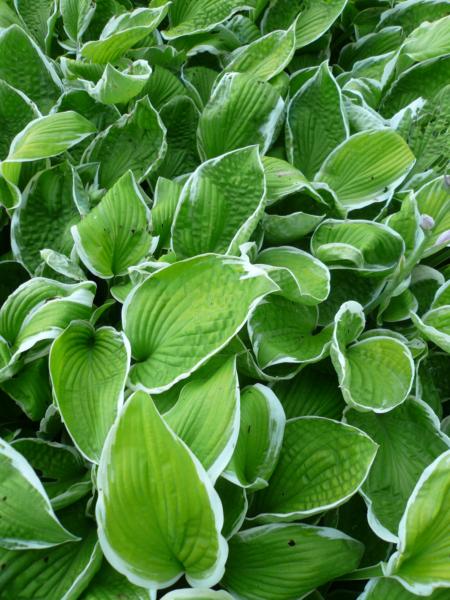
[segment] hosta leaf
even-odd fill
[[[0,493],[2,497],[0,508],[0,547],[11,549],[31,549],[46,548],[67,542],[74,541],[78,539],[62,526],[51,507],[48,497],[39,479],[25,458],[9,444],[0,439],[0,470],[1,474]]]
[[[87,59],[95,63],[107,63],[116,61],[119,58],[128,50],[154,30],[167,14],[168,3],[156,8],[138,8],[131,12],[112,17],[105,26],[101,34],[99,40],[90,41],[83,45],[81,49],[81,54]]]
[[[412,313],[410,315],[413,322],[424,338],[432,342],[441,348],[446,352],[450,352],[450,305],[445,305],[431,310],[426,313],[420,318],[416,314]]]
[[[215,585],[222,576],[228,548],[220,533],[223,515],[218,497],[199,462],[164,422],[150,398],[142,392],[137,392],[128,400],[120,417],[110,433],[103,452],[98,475],[99,495],[96,512],[102,549],[111,564],[135,584],[153,588],[165,587],[176,581],[184,572],[191,585]],[[142,502],[143,497],[152,498],[152,503]],[[134,475],[130,481],[130,471]]]
[[[47,407],[52,402],[52,394],[49,379],[48,365],[46,358],[42,358],[33,361],[24,365],[22,369],[16,373],[14,377],[5,381],[1,385],[2,389],[16,402],[31,420],[37,421],[43,418]]]
[[[410,0],[406,4],[400,3],[382,13],[379,19],[377,29],[392,25],[399,25],[409,34],[424,21],[434,21],[450,13],[450,6],[447,0]]]
[[[55,341],[52,346],[49,359],[50,370],[55,400],[61,414],[62,419],[75,443],[84,456],[93,462],[98,462],[105,439],[123,403],[124,386],[128,372],[130,357],[129,345],[124,335],[116,331],[111,327],[103,327],[97,330],[88,322],[79,321],[71,324]]]
[[[128,268],[140,262],[150,252],[151,237],[148,231],[149,212],[142,193],[134,178],[132,171],[127,171],[112,187],[93,210],[77,225],[71,229],[78,255],[89,270],[97,276],[107,279],[128,273]]]
[[[0,77],[13,87],[21,91],[34,101],[41,112],[48,113],[62,92],[62,85],[51,62],[46,58],[34,41],[17,25],[12,25],[0,32]]]
[[[379,202],[388,198],[405,177],[414,162],[414,157],[406,144],[398,134],[388,129],[360,132],[350,137],[334,150],[325,161],[315,179],[327,184],[334,190],[343,206],[349,210],[363,207],[375,202]]]
[[[292,23],[297,15],[300,15],[297,21],[296,31],[297,35],[296,43],[296,47],[300,48],[313,42],[325,33],[339,16],[346,4],[346,0],[318,0],[310,3],[305,0],[273,0],[270,4],[263,18],[262,25],[265,32],[280,28],[286,28],[286,24]]]
[[[225,468],[230,459],[237,441],[239,432],[239,390],[235,358],[230,358],[212,372],[206,365],[206,371],[203,377],[199,374],[195,379],[189,382],[184,386],[174,407],[164,414],[164,419],[171,428],[186,444],[199,460],[208,473],[210,479],[214,482]]]
[[[285,31],[278,31],[272,32],[237,50],[231,56],[231,60],[226,67],[225,72],[236,72],[247,73],[253,75],[259,79],[266,81],[270,80],[283,70],[289,63],[294,55],[296,42],[295,31],[295,21],[292,26]]]
[[[450,17],[447,16],[431,23],[426,22],[422,24],[411,33],[402,45],[401,52],[416,62],[420,62],[432,58],[450,53]]]
[[[288,107],[286,125],[286,137],[287,153],[291,162],[308,178],[313,178],[327,157],[348,135],[348,126],[343,108],[341,92],[327,64],[323,63],[314,76],[305,83],[291,100]]]
[[[97,130],[92,123],[74,111],[65,111],[67,112],[54,113],[50,115],[33,120],[13,140],[6,161],[13,162],[33,161],[58,155],[77,144]]]
[[[156,392],[163,391],[188,375],[202,364],[212,355],[224,347],[243,325],[252,309],[260,299],[277,288],[262,270],[239,259],[210,254],[197,257],[176,263],[155,273],[135,289],[126,300],[122,315],[124,330],[131,344],[132,354],[136,361],[131,370],[130,383],[135,388]]]
[[[392,578],[377,578],[369,580],[369,581],[359,599],[362,600],[385,600],[387,597],[390,600],[413,600],[418,598],[418,596],[409,591],[399,582]],[[438,589],[426,598],[430,600],[446,600],[448,596],[448,589]]]
[[[194,589],[180,589],[170,592],[162,597],[162,600],[228,600],[232,600],[232,597],[226,591],[222,590],[217,591],[209,589],[204,589],[196,588]]]
[[[152,233],[155,237],[159,237],[158,247],[168,247],[170,243],[171,229],[172,224],[176,209],[183,186],[177,182],[163,177],[159,177],[156,184],[155,188],[153,205],[151,211],[151,215]]]
[[[324,218],[324,215],[318,215],[310,214],[301,211],[297,211],[288,215],[268,214],[265,215],[263,223],[266,241],[271,244],[282,244],[295,242],[313,231]]]
[[[37,112],[31,101],[27,99],[17,90],[4,81],[0,79],[0,118],[2,125],[2,129],[0,133],[0,158],[3,159],[7,156],[11,142],[18,133],[23,130],[28,123],[38,116]]]
[[[235,149],[253,144],[259,144],[261,153],[265,155],[280,127],[284,109],[284,102],[276,90],[268,83],[260,81],[252,76],[244,73],[226,73],[215,88],[200,117],[198,132],[198,145],[200,154],[203,159],[212,158]]]
[[[222,530],[222,535],[227,539],[233,536],[241,527],[244,521],[248,507],[247,495],[245,489],[229,482],[226,478],[220,477],[216,483],[215,488],[220,497],[224,513],[224,524]]]
[[[367,434],[353,427],[323,417],[300,417],[287,422],[280,456],[275,470],[270,479],[269,487],[258,492],[250,508],[252,516],[261,520],[280,520],[290,521],[316,514],[340,505],[350,498],[360,488],[367,476],[377,451],[377,446]]]
[[[147,61],[139,60],[130,64],[127,68],[122,71],[108,64],[98,82],[94,85],[89,82],[86,87],[89,94],[97,101],[106,104],[113,104],[126,103],[140,93],[151,75],[152,71]]]
[[[238,485],[254,490],[267,486],[268,482],[277,462],[282,443],[285,423],[285,417],[283,409],[278,399],[270,389],[260,384],[245,388],[241,396],[241,418],[239,436],[233,455],[224,475],[228,479]]]
[[[355,62],[374,56],[382,55],[399,48],[404,37],[402,28],[398,26],[390,26],[380,30],[379,32],[370,33],[360,38],[355,43],[350,43],[343,47],[340,53],[339,60],[339,64],[345,69],[350,69]]]
[[[74,174],[68,163],[62,163],[40,172],[32,179],[24,192],[22,199],[18,207],[14,212],[11,224],[11,238],[15,256],[33,273],[42,261],[40,253],[42,249],[51,249],[69,254],[73,246],[73,241],[70,235],[70,226],[79,220],[80,216],[73,198]]]
[[[56,0],[14,0],[14,5],[18,14],[28,30],[42,49],[49,48],[57,15],[57,4]]]
[[[222,583],[233,595],[251,600],[259,600],[262,596],[266,600],[286,600],[303,597],[317,587],[357,567],[363,552],[363,546],[357,541],[334,529],[298,524],[274,524],[248,529],[230,539],[230,552],[225,576]]]
[[[137,101],[131,112],[123,115],[112,125],[98,135],[92,142],[86,152],[85,161],[90,162],[100,161],[99,177],[101,186],[107,188],[111,187],[117,180],[129,170],[132,170],[138,182],[148,175],[150,171],[156,167],[166,151],[165,129],[157,113],[147,98]]]
[[[420,595],[429,594],[437,587],[450,587],[450,567],[448,559],[448,544],[450,528],[449,515],[445,507],[448,506],[450,490],[450,449],[442,454],[430,465],[424,470],[409,499],[399,527],[399,543],[397,552],[393,554],[389,562],[386,573],[399,579],[404,586],[412,592]]]
[[[270,205],[284,197],[305,189],[312,189],[307,179],[301,172],[286,161],[270,156],[264,156],[262,161],[266,178],[267,194],[267,204]]]
[[[332,361],[338,375],[340,387],[345,400],[350,406],[381,413],[389,411],[403,402],[409,394],[413,382],[414,372],[414,362],[410,351],[404,343],[396,338],[383,335],[367,336],[362,340],[355,342],[364,328],[365,318],[361,305],[350,300],[342,305],[335,317],[335,327],[330,353]]]
[[[282,246],[275,248],[269,248],[262,251],[257,258],[257,263],[275,267],[268,271],[271,278],[282,289],[279,293],[291,301],[311,305],[319,304],[326,299],[330,291],[330,275],[326,266],[306,252],[293,247]]]
[[[428,247],[425,252],[426,256],[433,254],[449,243],[446,235],[450,228],[450,209],[449,205],[450,191],[444,177],[439,177],[422,186],[417,192],[416,198],[419,211],[422,215],[428,215],[434,220],[434,225],[427,240]]]
[[[95,7],[92,2],[92,0],[60,0],[60,10],[63,23],[64,29],[71,40],[78,41],[81,37],[88,26],[91,19],[94,13]]]
[[[404,243],[400,235],[390,227],[379,223],[354,219],[343,221],[328,219],[320,224],[315,231],[311,239],[311,250],[314,255],[332,268],[337,268],[357,271],[364,275],[387,275],[395,269],[404,251]]]
[[[187,35],[209,31],[230,17],[239,10],[245,9],[249,10],[253,5],[252,0],[248,1],[244,0],[191,0],[188,4],[181,0],[175,0],[170,7],[169,14],[170,28],[162,32],[164,37],[169,40]]]
[[[234,250],[233,255],[238,249],[239,244],[247,241],[255,228],[262,210],[265,192],[264,172],[256,145],[231,152],[217,158],[204,162],[190,177],[183,188],[177,208],[172,229],[172,244],[174,252],[181,258],[212,252],[224,253]]]
[[[149,590],[136,586],[130,582],[122,575],[116,572],[105,560],[99,571],[91,581],[87,589],[80,598],[82,600],[115,600],[119,598],[122,600],[151,600],[151,593]]]
[[[352,410],[346,412],[346,421],[364,431],[380,446],[368,477],[361,489],[369,507],[369,522],[377,534],[388,541],[396,541],[398,526],[409,497],[424,469],[436,458],[449,447],[450,440],[440,432],[439,422],[435,415],[425,403],[414,399],[409,399],[400,406],[385,414],[363,413]]]

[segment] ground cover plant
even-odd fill
[[[418,597],[450,599],[450,260],[450,179],[446,174],[450,150],[450,0],[442,0],[88,0],[0,0],[0,598],[10,600],[187,600],[408,600]]]

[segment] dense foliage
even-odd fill
[[[95,0],[0,0],[0,579],[0,598],[10,600],[186,600],[409,600],[416,597],[450,599],[450,262],[450,179],[445,175],[450,153],[450,0]]]

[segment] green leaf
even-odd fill
[[[450,526],[449,515],[445,508],[448,504],[450,491],[450,449],[442,454],[430,465],[424,470],[409,499],[399,527],[399,543],[397,552],[392,555],[386,569],[386,574],[395,577],[411,592],[421,595],[430,595],[436,587],[450,587],[450,566],[448,560]]]
[[[7,156],[11,142],[18,133],[23,130],[28,123],[38,116],[37,110],[30,100],[27,99],[24,95],[4,81],[0,79],[0,117],[2,124],[2,128],[0,132],[0,159],[4,159]]]
[[[84,593],[79,600],[114,600],[118,599],[125,600],[151,600],[151,592],[143,588],[136,586],[128,581],[124,576],[120,574],[106,562],[104,562],[98,573],[95,576]]]
[[[209,31],[232,16],[236,12],[243,9],[251,9],[252,3],[245,0],[191,0],[188,4],[182,0],[174,0],[171,5],[169,11],[169,17],[170,27],[162,32],[164,37],[169,40],[188,35]]]
[[[132,354],[136,361],[130,371],[130,383],[133,388],[156,392],[164,391],[199,367],[211,356],[224,347],[243,325],[254,306],[267,294],[277,289],[275,285],[261,269],[234,257],[224,257],[210,254],[197,257],[176,263],[151,275],[128,296],[123,308],[122,321],[125,332],[131,344]]]
[[[265,191],[264,173],[257,146],[250,146],[204,162],[189,178],[182,190],[174,219],[172,230],[172,247],[178,257],[183,258],[211,252],[236,254],[240,244],[248,241],[256,226],[263,207]]]
[[[296,30],[296,47],[301,48],[313,42],[322,36],[331,26],[343,10],[347,2],[346,0],[316,0],[310,3],[305,0],[272,0],[262,20],[262,27],[264,32],[286,28],[286,24],[291,24],[298,14]]]
[[[370,579],[364,590],[363,594],[360,596],[360,600],[386,600],[387,597],[390,600],[412,600],[417,599],[418,596],[405,589],[401,583],[392,578],[377,578],[375,579]],[[448,589],[438,589],[429,596],[426,597],[430,600],[446,600],[448,593]]]
[[[21,408],[30,420],[37,421],[43,418],[47,407],[52,402],[52,394],[49,379],[48,365],[46,358],[35,360],[24,365],[23,368],[10,379],[1,384],[2,390],[8,394]]]
[[[157,112],[152,106],[148,98],[143,98],[136,103],[130,113],[122,115],[117,121],[97,136],[92,142],[86,151],[84,162],[100,162],[99,179],[101,186],[108,189],[123,175],[130,169],[139,182],[146,177],[160,162],[166,151],[165,129]]]
[[[354,219],[344,221],[332,219],[327,219],[318,226],[311,239],[311,250],[314,256],[333,268],[359,271],[362,275],[385,276],[393,272],[404,252],[405,245],[400,235],[393,229],[381,223]]]
[[[442,249],[444,245],[448,245],[448,241],[445,234],[450,230],[450,210],[449,205],[450,191],[444,177],[439,177],[423,185],[417,192],[416,196],[418,209],[421,214],[430,216],[434,220],[434,225],[427,240],[427,247],[425,251],[425,256],[429,256],[437,252]]]
[[[81,49],[81,55],[92,62],[105,64],[115,62],[128,50],[153,31],[166,16],[169,5],[168,3],[156,8],[138,8],[130,12],[121,14],[113,17],[108,21],[100,35],[100,39],[87,42]]]
[[[450,352],[450,305],[446,305],[430,310],[421,317],[419,317],[414,313],[410,313],[410,316],[414,324],[425,339],[431,341],[446,352]]]
[[[245,530],[230,540],[230,552],[225,576],[221,584],[234,595],[251,600],[259,600],[262,596],[266,600],[286,600],[303,597],[319,586],[356,568],[363,553],[363,546],[357,541],[334,529],[300,524],[272,524]]]
[[[220,497],[224,513],[224,524],[222,530],[222,535],[227,539],[233,536],[241,527],[244,521],[248,507],[247,495],[245,489],[229,482],[226,478],[220,477],[216,483],[215,488]]]
[[[0,32],[0,78],[13,87],[27,95],[31,100],[35,102],[41,112],[48,113],[55,103],[62,92],[62,84],[51,62],[25,32],[24,30],[16,25],[12,25]]]
[[[232,597],[226,591],[222,590],[217,591],[209,589],[204,589],[197,588],[193,589],[180,589],[172,591],[162,597],[162,600],[232,600]]]
[[[98,102],[110,105],[115,104],[126,103],[136,96],[141,93],[151,74],[152,70],[147,61],[143,60],[137,60],[129,65],[126,69],[120,70],[114,67],[110,64],[107,65],[101,77],[95,85],[88,81],[85,85],[89,94]]]
[[[184,386],[176,403],[169,411],[164,414],[164,419],[177,436],[186,444],[199,460],[207,472],[213,484],[224,470],[231,457],[238,438],[239,430],[239,387],[235,361],[234,357],[225,361],[217,369],[212,369],[207,365],[203,374],[198,373],[196,377]]]
[[[251,490],[256,490],[266,486],[278,460],[284,433],[285,417],[283,409],[278,399],[270,388],[259,384],[243,389],[241,396],[241,411],[239,437],[232,458],[225,471],[224,476],[232,482]]]
[[[447,54],[450,52],[450,16],[447,16],[431,23],[427,22],[423,23],[410,34],[402,45],[401,53],[407,56],[414,61],[419,62]]]
[[[171,228],[176,209],[183,186],[178,182],[167,179],[163,177],[159,177],[156,183],[154,194],[154,199],[151,211],[151,215],[152,233],[154,237],[159,237],[158,247],[166,248],[170,245]]]
[[[322,417],[301,417],[287,421],[279,460],[269,482],[269,487],[258,491],[250,508],[252,518],[269,522],[278,521],[292,521],[314,515],[338,506],[346,501],[358,491],[367,477],[377,451],[377,446],[368,435],[356,428]]]
[[[424,469],[436,458],[450,446],[450,440],[440,432],[440,424],[434,413],[424,402],[410,398],[400,406],[385,414],[364,413],[353,410],[345,411],[346,422],[366,432],[379,446],[378,452],[368,477],[361,489],[369,508],[369,522],[373,530],[381,537],[390,541],[397,541],[397,530],[408,499]]]
[[[362,410],[371,410],[377,413],[387,412],[404,402],[411,389],[414,376],[414,362],[410,351],[406,345],[398,339],[384,335],[368,335],[362,340],[354,342],[364,330],[365,320],[362,306],[352,300],[343,304],[335,316],[335,325],[330,352],[332,361],[338,375],[340,387],[345,401],[352,407]]]
[[[268,83],[259,80],[250,75],[242,73],[226,73],[216,86],[209,101],[206,105],[201,115],[198,129],[198,146],[200,155],[204,160],[215,157],[235,149],[254,144],[259,144],[261,154],[265,154],[271,145],[279,130],[284,109],[284,102],[276,90]]]
[[[71,40],[76,42],[80,39],[87,28],[93,16],[95,10],[95,6],[92,2],[92,0],[60,0],[60,10],[64,28],[65,31]]]
[[[0,491],[1,497],[0,512],[1,516],[0,525],[0,546],[12,550],[46,548],[78,539],[64,528],[58,520],[52,508],[47,495],[39,479],[25,458],[9,444],[0,439]]]
[[[345,116],[341,92],[327,64],[323,63],[312,78],[305,83],[290,101],[287,112],[286,127],[286,149],[290,162],[303,172],[307,178],[313,178],[329,154],[342,142],[348,137],[348,125]]]
[[[215,585],[223,574],[227,551],[226,542],[219,533],[224,521],[219,499],[200,463],[179,438],[171,431],[157,411],[151,399],[142,392],[137,392],[128,400],[120,417],[110,432],[103,451],[98,474],[99,494],[96,511],[101,547],[109,562],[133,583],[154,589],[169,586],[184,573],[190,585]],[[152,498],[152,502],[142,502],[142,498]],[[130,481],[130,471],[134,475]]]
[[[262,251],[257,258],[258,263],[270,266],[268,272],[273,281],[281,288],[280,294],[291,301],[309,305],[315,305],[324,301],[330,293],[330,275],[326,266],[306,252],[293,247],[285,246],[274,248],[269,248]]]
[[[33,120],[17,135],[12,142],[7,159],[8,162],[17,162],[32,161],[52,157],[62,153],[77,144],[96,131],[92,123],[74,111],[65,111],[67,112],[54,113],[50,115]]]
[[[15,8],[26,28],[32,35],[41,48],[48,49],[51,45],[51,40],[55,24],[58,14],[58,5],[56,0],[14,0],[14,4]]]
[[[132,171],[127,171],[109,190],[99,203],[78,225],[74,225],[71,230],[78,255],[89,270],[97,276],[106,279],[127,274],[129,267],[137,264],[150,253],[151,237],[148,231],[150,214],[145,202],[144,196],[136,182]]]
[[[49,358],[49,365],[55,400],[67,429],[79,450],[88,460],[97,463],[106,437],[122,406],[125,382],[128,373],[130,358],[129,344],[124,335],[109,327],[103,327],[97,330],[88,322],[78,321],[72,323],[53,343]]]
[[[402,138],[390,129],[366,131],[353,135],[336,148],[328,157],[314,179],[327,184],[333,189],[342,205],[349,210],[363,207],[375,202],[380,202],[389,198],[403,180],[414,163],[414,156]]]
[[[277,201],[296,192],[306,189],[312,193],[314,192],[308,181],[301,172],[286,161],[270,156],[263,156],[262,161],[266,178],[267,194],[267,203],[269,206],[273,204]]]

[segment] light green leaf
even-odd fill
[[[235,361],[234,357],[225,361],[217,369],[211,369],[206,365],[204,374],[200,374],[184,386],[176,403],[169,411],[164,414],[164,419],[170,427],[190,449],[199,460],[214,483],[227,466],[237,442],[239,431],[239,387]]]
[[[36,44],[25,32],[22,28],[16,25],[12,25],[6,29],[0,30],[0,78],[29,97],[44,114],[49,112],[62,92],[62,84],[53,66]]]
[[[127,274],[128,268],[140,262],[150,252],[151,237],[148,231],[150,214],[141,191],[135,180],[132,171],[127,171],[112,187],[93,210],[77,225],[73,226],[71,230],[77,252],[83,262],[90,271],[99,277],[107,279],[117,276]]]
[[[439,177],[425,184],[417,191],[416,198],[419,211],[422,215],[428,215],[433,219],[434,225],[427,240],[427,247],[425,252],[425,256],[431,255],[440,250],[449,243],[445,235],[450,229],[450,191],[445,181],[444,177]]]
[[[436,458],[450,446],[450,440],[441,433],[439,421],[434,413],[424,402],[410,398],[400,406],[385,414],[364,413],[353,410],[346,411],[345,418],[348,423],[366,432],[379,446],[378,452],[368,477],[361,489],[368,505],[369,513],[369,523],[378,536],[389,541],[397,541],[398,526],[410,495],[424,469]]]
[[[450,8],[447,0],[410,0],[405,4],[400,2],[382,13],[378,21],[377,29],[392,25],[398,25],[402,27],[406,33],[410,33],[424,21],[434,21],[450,13]]]
[[[49,358],[49,365],[55,400],[67,429],[80,452],[89,460],[95,463],[99,461],[102,448],[107,435],[119,412],[123,403],[124,388],[130,361],[130,351],[128,342],[123,334],[118,332],[111,327],[103,327],[97,330],[88,322],[78,321],[72,323],[53,343]]]
[[[224,71],[227,72],[234,72],[247,73],[254,76],[263,81],[268,81],[283,71],[290,62],[294,54],[296,45],[296,40],[295,31],[296,23],[295,22],[285,31],[277,31],[269,33],[249,44],[238,49],[231,55],[231,59]]]
[[[264,173],[257,146],[250,146],[204,162],[190,177],[183,188],[177,208],[172,229],[172,247],[178,257],[183,258],[209,252],[236,254],[240,244],[248,241],[256,226],[263,209],[265,190]]]
[[[423,23],[408,36],[402,46],[401,53],[418,62],[444,55],[450,53],[450,16],[446,16],[431,23],[427,22]]]
[[[262,488],[266,486],[278,460],[284,433],[285,417],[283,409],[278,399],[270,388],[259,384],[243,389],[241,396],[241,415],[239,437],[232,458],[225,471],[224,476],[237,485],[254,490]]]
[[[363,592],[359,597],[359,600],[413,600],[418,598],[418,596],[405,589],[402,584],[392,578],[378,578],[374,579],[370,579]],[[430,595],[427,596],[428,600],[447,600],[448,596],[448,589],[438,589]]]
[[[71,40],[76,42],[80,39],[87,28],[94,14],[95,6],[91,0],[60,0],[60,10],[63,21],[64,29]]]
[[[310,3],[305,0],[272,0],[262,20],[262,27],[264,32],[271,31],[275,29],[284,29],[294,21],[297,15],[299,15],[296,28],[296,47],[301,48],[315,41],[327,31],[342,12],[348,0],[316,0]]]
[[[64,528],[58,520],[52,508],[47,495],[39,479],[25,458],[16,450],[0,438],[0,492],[2,499],[0,506],[0,546],[11,550],[47,548],[56,545],[78,539]]]
[[[329,154],[342,142],[348,137],[348,126],[345,115],[341,92],[327,64],[323,63],[312,78],[305,83],[290,101],[287,112],[286,129],[286,149],[290,162],[303,172],[307,178],[313,178]]]
[[[163,596],[161,600],[232,600],[232,597],[226,591],[222,590],[217,591],[209,589],[204,589],[197,588],[193,589],[180,589],[172,591]]]
[[[201,115],[198,130],[198,146],[200,155],[204,159],[215,157],[235,149],[254,144],[259,144],[261,154],[265,154],[271,145],[279,130],[284,109],[284,102],[276,90],[268,83],[260,81],[252,76],[244,73],[226,73],[215,88]]]
[[[157,112],[147,97],[137,101],[130,113],[121,116],[116,122],[102,132],[95,138],[87,149],[83,162],[100,162],[99,175],[100,185],[108,189],[123,175],[130,169],[139,182],[158,166],[166,151],[165,128]]]
[[[450,587],[450,565],[448,559],[450,531],[449,513],[446,509],[449,503],[450,489],[450,449],[442,454],[424,470],[409,499],[399,527],[399,543],[397,552],[391,556],[385,574],[396,577],[410,592],[422,595],[430,595],[436,587]]]
[[[94,125],[81,115],[73,111],[54,113],[50,115],[33,120],[13,140],[6,161],[11,162],[18,162],[33,161],[58,155],[77,144],[96,131]]]
[[[393,272],[404,252],[405,245],[400,235],[393,229],[381,223],[354,219],[341,221],[333,219],[327,219],[318,226],[311,239],[311,250],[314,256],[333,268],[358,271],[362,275],[380,275],[385,276]]]
[[[46,248],[40,251],[40,255],[47,266],[55,272],[69,279],[77,281],[84,281],[87,279],[83,270],[79,267],[77,263],[73,261],[63,254]]]
[[[126,103],[138,95],[142,91],[153,71],[146,60],[138,60],[129,65],[124,70],[120,70],[108,63],[101,77],[95,85],[89,81],[85,83],[87,92],[97,101],[106,104],[115,104]]]
[[[297,211],[288,215],[268,214],[265,215],[263,223],[265,235],[265,240],[270,244],[283,244],[295,242],[312,232],[324,218],[324,215],[307,214],[307,212]]]
[[[280,294],[291,301],[309,305],[315,305],[321,303],[328,297],[330,290],[330,275],[326,266],[308,253],[293,247],[282,246],[274,248],[269,248],[262,251],[256,259],[259,264],[269,265],[268,273],[272,279],[281,289]]]
[[[112,568],[105,560],[103,565],[90,583],[88,588],[80,598],[80,600],[114,600],[118,599],[125,600],[151,600],[152,596],[150,591],[141,587],[136,586],[128,581],[125,577]]]
[[[313,194],[314,192],[308,181],[301,172],[286,161],[281,159],[269,156],[263,156],[262,161],[266,178],[267,194],[267,204],[270,205],[287,196],[306,189]]]
[[[209,31],[232,16],[235,12],[245,9],[250,10],[253,5],[252,0],[190,0],[189,4],[181,0],[174,0],[171,5],[169,11],[169,17],[170,27],[161,33],[166,39],[171,40],[182,36],[195,34]]]
[[[215,488],[220,498],[224,513],[224,524],[222,530],[222,535],[227,539],[233,536],[241,527],[244,521],[248,507],[247,495],[245,489],[231,483],[226,479],[221,476],[216,483]]]
[[[444,305],[426,312],[421,318],[411,311],[410,316],[414,324],[425,339],[431,341],[446,352],[450,352],[450,305]]]
[[[112,63],[116,61],[128,50],[153,31],[166,16],[169,5],[168,3],[156,8],[136,8],[135,10],[112,17],[105,26],[100,35],[100,39],[87,42],[81,49],[82,56],[94,63]]]
[[[314,180],[326,183],[333,189],[342,205],[349,210],[363,207],[375,202],[380,202],[390,197],[403,180],[414,163],[414,156],[402,138],[392,130],[385,129],[381,130],[364,131],[351,136],[333,151],[326,160]]]
[[[277,466],[269,481],[269,487],[258,491],[250,508],[252,518],[265,521],[291,521],[317,514],[346,502],[352,495],[358,491],[367,477],[377,451],[377,446],[367,434],[353,427],[322,417],[301,417],[287,421],[283,443]]]
[[[179,262],[156,272],[134,289],[125,302],[122,315],[123,328],[131,344],[132,354],[136,361],[131,370],[130,383],[133,388],[156,392],[164,391],[199,367],[211,356],[224,347],[243,325],[252,309],[263,297],[277,288],[263,270],[240,259],[209,254]]]
[[[164,248],[168,247],[170,243],[171,228],[176,209],[183,186],[178,182],[167,179],[163,177],[159,177],[156,183],[153,204],[151,211],[151,215],[152,233],[154,237],[159,237],[158,246]]]
[[[371,410],[377,413],[386,412],[403,403],[411,389],[414,376],[414,363],[410,350],[400,339],[383,335],[367,335],[363,340],[355,341],[364,330],[365,320],[362,306],[353,300],[343,304],[335,316],[335,325],[330,352],[331,359],[338,375],[340,387],[345,401],[351,406],[361,410]]]
[[[319,586],[356,568],[363,554],[363,546],[357,541],[334,529],[300,524],[272,524],[245,530],[230,540],[230,554],[224,579],[221,584],[237,597],[252,600],[288,600],[295,598],[302,598]]]
[[[167,426],[149,397],[142,392],[137,392],[128,400],[120,417],[111,430],[104,448],[98,474],[99,494],[96,511],[101,547],[109,562],[135,584],[153,588],[166,587],[174,582],[184,573],[189,583],[195,586],[214,586],[223,574],[228,547],[220,534],[223,521],[223,514],[219,499],[200,463],[184,444]],[[152,498],[152,502],[142,502],[142,498]]]

